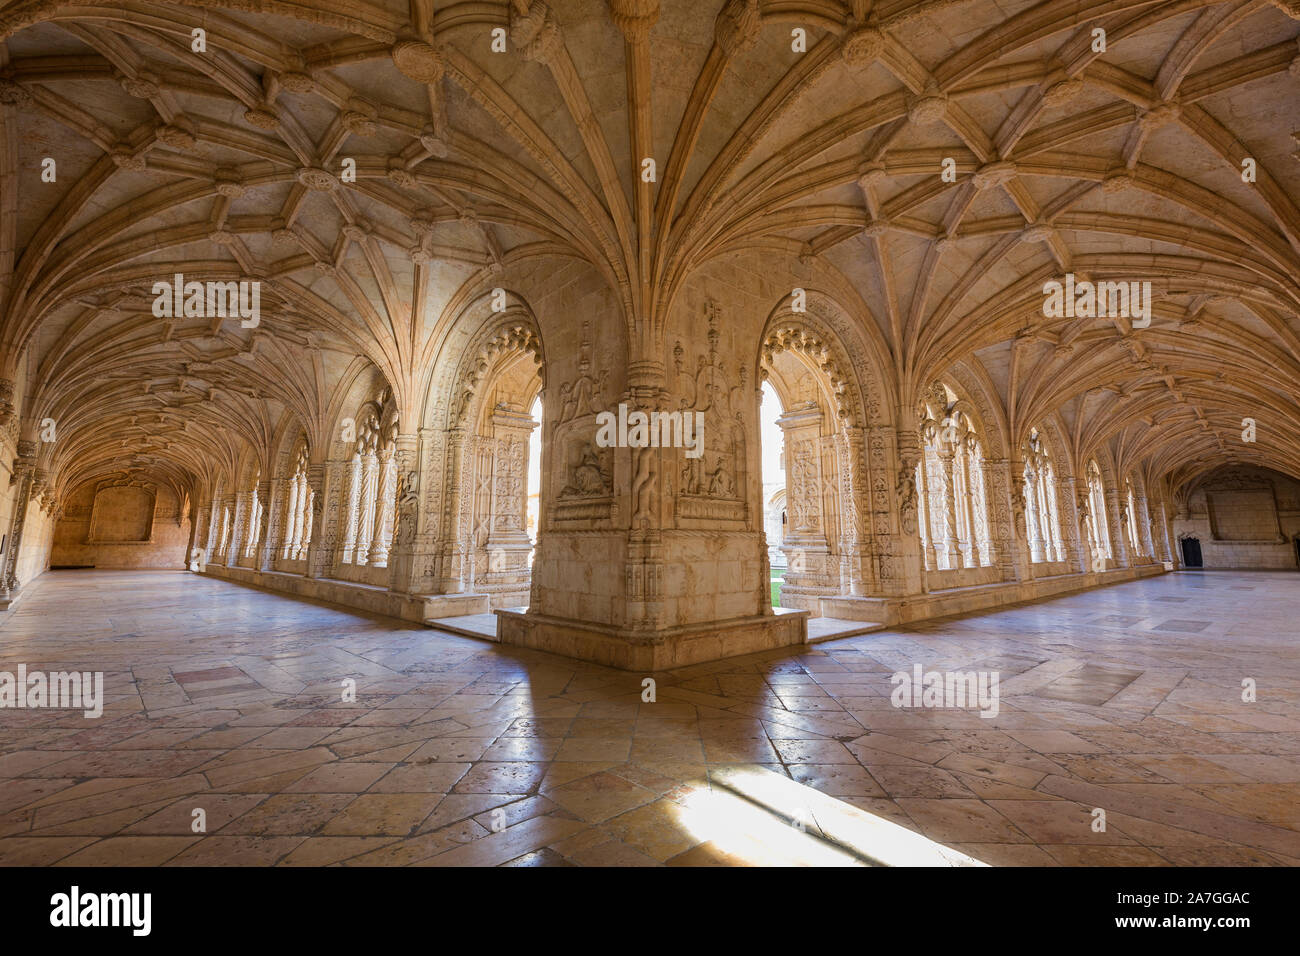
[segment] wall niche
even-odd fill
[[[97,486],[93,499],[86,544],[146,544],[152,542],[158,490],[152,485],[133,480],[104,482]]]

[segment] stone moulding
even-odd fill
[[[696,663],[806,644],[809,612],[779,608],[773,616],[762,615],[681,627],[660,629],[649,632],[602,626],[511,609],[496,609],[498,642],[545,651],[634,672],[654,672]]]

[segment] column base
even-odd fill
[[[772,614],[645,632],[614,628],[515,610],[497,609],[499,642],[555,653],[628,671],[653,672],[806,643],[809,611],[778,608]]]

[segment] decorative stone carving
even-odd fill
[[[1082,80],[1072,78],[1059,81],[1047,88],[1043,95],[1043,104],[1049,107],[1059,107],[1070,103],[1084,91],[1085,85]]]
[[[29,91],[22,85],[4,77],[0,77],[0,104],[22,108],[29,108],[34,99]]]
[[[426,125],[419,134],[419,140],[423,148],[432,156],[439,158],[445,157],[448,153],[449,149],[447,138],[431,125]]]
[[[716,18],[714,32],[715,40],[728,56],[735,56],[751,48],[757,41],[761,28],[761,18],[758,0],[728,0]]]
[[[279,116],[268,106],[248,108],[243,114],[246,122],[256,128],[268,131],[277,129],[280,124]]]
[[[216,171],[214,179],[214,187],[217,194],[233,199],[243,198],[247,191],[237,171],[227,167],[222,167]]]
[[[311,191],[325,192],[333,191],[338,188],[339,184],[338,178],[328,171],[317,167],[302,167],[297,170],[296,175],[298,182]]]
[[[561,46],[562,42],[559,26],[548,6],[540,0],[533,0],[526,13],[521,14],[513,4],[510,8],[510,39],[513,46],[519,50],[526,60],[549,63]]]
[[[594,446],[589,443],[583,447],[580,459],[570,467],[568,482],[559,494],[563,498],[603,497],[612,493],[613,487],[609,470],[602,462]]]
[[[879,58],[885,43],[885,35],[875,26],[864,26],[850,32],[845,38],[841,50],[842,57],[847,64],[854,67],[867,66]]]
[[[354,97],[348,102],[348,107],[341,115],[341,121],[346,129],[355,135],[366,137],[375,135],[378,127],[375,121],[378,114],[377,109],[371,104],[359,98]]]
[[[908,108],[908,117],[911,122],[920,126],[928,126],[939,122],[946,116],[948,104],[947,97],[935,91],[916,96],[910,100]]]
[[[659,17],[659,0],[610,0],[611,19],[629,43],[634,43],[647,37],[650,29]]]
[[[133,77],[124,73],[114,73],[115,78],[127,94],[137,99],[151,99],[158,96],[161,90],[158,77],[151,73],[142,70]]]
[[[316,87],[315,81],[309,74],[296,71],[290,71],[279,74],[279,81],[282,87],[291,92],[299,94],[305,94],[313,92]]]
[[[135,152],[128,147],[117,147],[111,153],[111,159],[119,168],[136,172],[144,171],[147,167],[145,156]]]
[[[1004,160],[986,164],[978,169],[973,177],[973,182],[977,189],[981,190],[1004,185],[1014,179],[1017,173],[1016,162]]]
[[[392,59],[397,68],[408,77],[421,83],[430,84],[439,82],[444,74],[444,66],[441,56],[433,46],[426,42],[418,40],[403,40],[393,46],[391,52]]]
[[[603,369],[597,376],[591,373],[590,321],[583,321],[578,377],[572,382],[563,383],[560,388],[560,411],[557,422],[564,423],[578,417],[596,414],[597,410],[605,404],[604,391],[609,372]]]
[[[166,145],[179,150],[192,150],[198,142],[191,122],[183,116],[176,116],[171,123],[160,127],[157,133],[158,139]]]
[[[1153,132],[1168,124],[1178,121],[1181,114],[1181,106],[1175,102],[1166,102],[1159,105],[1141,114],[1139,118],[1139,124],[1143,131],[1148,133]]]

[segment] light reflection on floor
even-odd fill
[[[681,826],[709,845],[721,861],[761,866],[986,866],[981,862],[908,829],[770,771],[758,767],[729,769],[713,774],[711,788],[702,785],[682,801],[676,815]]]

